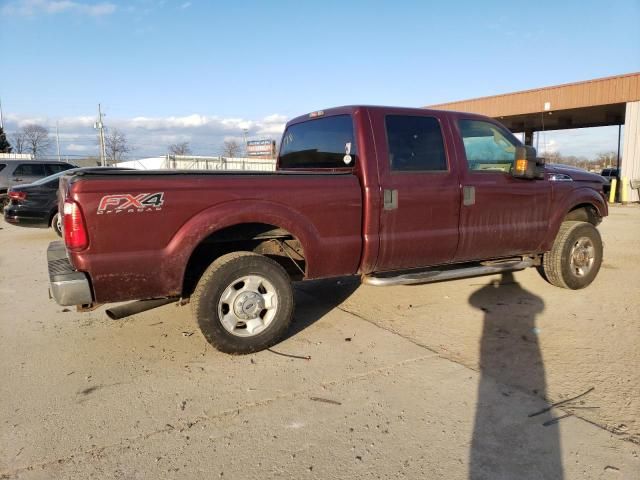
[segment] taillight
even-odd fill
[[[21,201],[25,200],[27,196],[26,192],[22,191],[18,191],[10,190],[8,192],[8,197],[13,200],[17,201]]]
[[[88,237],[84,220],[81,209],[77,203],[69,198],[64,201],[63,214],[63,228],[65,244],[71,250],[81,250],[87,247],[88,243]]]

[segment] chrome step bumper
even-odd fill
[[[66,250],[63,242],[58,241],[49,243],[47,251],[47,257],[50,286],[50,291],[52,296],[58,304],[62,306],[85,305],[93,302],[90,284],[86,273],[74,270],[67,257]]]

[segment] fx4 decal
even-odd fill
[[[97,214],[127,213],[139,213],[156,211],[160,211],[164,203],[164,192],[158,192],[156,193],[141,193],[136,195],[130,194],[119,194],[107,195],[101,198],[98,208]]]

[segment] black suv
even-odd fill
[[[55,161],[2,159],[0,157],[0,212],[8,201],[7,196],[7,190],[14,185],[28,184],[45,177],[76,167],[70,163]]]
[[[606,181],[603,187],[604,193],[608,195],[610,191],[611,183],[611,179],[619,179],[619,170],[616,168],[606,168],[602,170],[601,175]]]

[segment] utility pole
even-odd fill
[[[98,107],[98,121],[94,123],[94,128],[98,130],[99,133],[100,161],[101,166],[106,166],[106,153],[104,131],[104,125],[102,119],[104,115],[102,114],[101,109],[101,105],[99,102]]]
[[[58,161],[61,161],[60,150],[59,134],[58,121],[56,121],[56,135],[57,153]]]
[[[247,128],[243,128],[243,132],[244,148],[244,153],[245,159],[248,155],[248,151],[247,138],[248,130]]]

